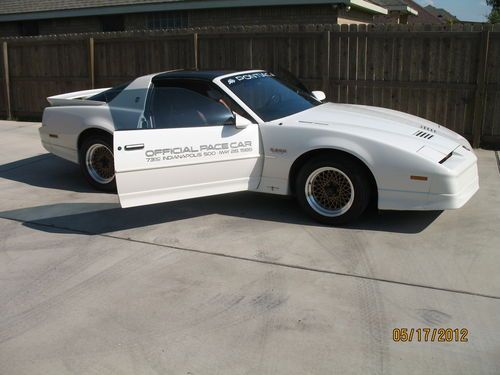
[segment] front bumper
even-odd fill
[[[446,173],[436,174],[431,177],[430,192],[417,192],[386,190],[378,190],[379,199],[378,208],[384,210],[439,210],[458,209],[464,206],[475,194],[479,189],[479,177],[477,163],[477,158],[472,151],[459,150],[445,163]]]

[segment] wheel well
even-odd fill
[[[347,158],[353,161],[359,165],[365,170],[368,177],[370,181],[371,189],[371,194],[372,199],[377,199],[377,186],[376,181],[373,174],[366,164],[361,160],[357,157],[347,152],[339,150],[333,149],[317,149],[308,152],[300,156],[293,164],[290,170],[289,177],[289,184],[292,194],[295,194],[295,180],[299,171],[305,164],[305,163],[314,158],[325,156],[329,156],[333,158]]]
[[[79,136],[77,146],[79,150],[84,140],[92,136],[102,136],[112,140],[112,135],[107,131],[97,128],[90,128],[83,131]]]
[[[84,141],[90,137],[97,136],[101,136],[110,140],[111,144],[113,139],[112,134],[109,133],[109,132],[102,129],[96,128],[90,128],[85,130],[79,135],[77,143],[77,148],[79,152]]]

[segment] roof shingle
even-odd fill
[[[83,11],[98,8],[105,8],[129,6],[160,6],[164,4],[174,7],[178,6],[189,7],[190,3],[199,7],[201,2],[206,2],[207,4],[211,2],[217,3],[217,7],[234,6],[239,6],[246,1],[224,0],[215,1],[213,0],[34,0],[0,0],[0,15],[17,15],[29,13],[52,12]],[[376,3],[369,0],[363,0],[366,8],[370,8],[370,12],[379,13],[385,9],[382,8],[374,9],[367,6],[371,4],[375,7]],[[323,0],[315,2],[319,3],[340,3],[348,0],[331,0],[330,2]],[[291,1],[290,4],[298,5],[298,3],[309,4],[315,1],[302,0],[304,1]],[[274,1],[274,5],[278,3],[286,5],[286,0],[279,2]],[[249,5],[254,5],[251,0],[247,0]]]
[[[37,12],[69,10],[115,6],[131,5],[160,3],[177,2],[181,2],[185,0],[39,0],[35,1],[31,0],[0,0],[0,14],[13,14]]]

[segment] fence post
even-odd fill
[[[476,148],[480,146],[483,127],[485,117],[487,92],[487,68],[489,51],[490,37],[490,28],[487,26],[482,32],[481,38],[480,57],[478,68],[477,82],[474,108],[474,118],[472,131],[473,133],[473,147]]]
[[[194,69],[197,70],[199,69],[199,52],[198,37],[198,33],[193,33],[193,43],[194,61]]]
[[[8,120],[12,119],[11,101],[10,92],[10,76],[9,72],[8,53],[8,46],[6,41],[5,40],[2,44],[3,56],[3,63],[4,75],[5,89],[7,113],[7,118]]]
[[[89,76],[91,89],[95,89],[95,55],[94,42],[94,38],[90,36],[89,41]]]

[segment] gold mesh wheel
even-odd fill
[[[113,180],[114,176],[114,160],[113,155],[109,148],[103,144],[97,143],[90,146],[87,151],[85,159],[86,163],[87,170],[92,179],[93,179],[100,184],[108,184]]]
[[[352,206],[355,194],[353,184],[350,179],[345,173],[338,169],[333,167],[322,167],[312,172],[306,180],[305,189],[306,200],[312,209],[321,215],[329,217],[337,217],[342,215],[348,211]]]

